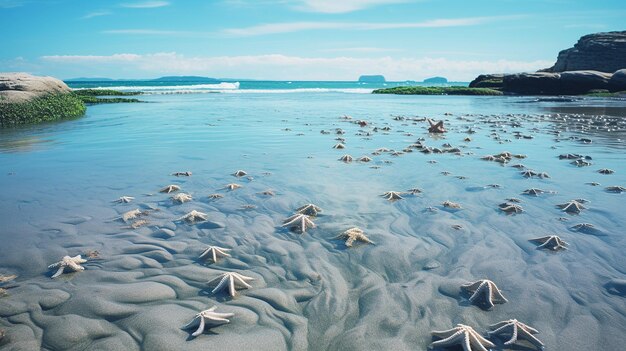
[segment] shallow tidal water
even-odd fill
[[[90,106],[82,119],[0,132],[0,274],[18,277],[1,285],[9,295],[0,298],[0,327],[6,334],[0,341],[1,350],[203,350],[217,348],[225,350],[355,350],[370,349],[425,350],[433,340],[429,332],[466,324],[485,334],[489,325],[515,318],[539,330],[547,350],[622,350],[626,340],[626,215],[624,194],[606,192],[606,186],[626,186],[626,102],[613,100],[541,101],[527,97],[396,96],[337,93],[148,95],[140,97],[149,103]],[[469,302],[460,285],[484,278],[494,281],[508,300],[487,311]],[[183,328],[198,312],[215,305],[220,312],[235,313],[229,322],[194,338]],[[222,292],[213,295],[207,282],[225,271],[236,271],[254,278],[251,289],[239,290],[235,299]],[[322,207],[313,227],[302,234],[282,227],[283,220],[307,202]],[[85,255],[95,249],[100,257],[87,260],[84,271],[51,279],[47,266],[67,255]],[[461,153],[423,154],[417,149],[394,157],[390,152],[372,155],[377,148],[401,151],[421,138],[426,146],[441,148],[447,142]],[[349,249],[335,236],[358,225],[375,244],[358,244]],[[565,251],[540,250],[528,239],[556,234],[570,244]],[[209,244],[232,249],[231,256],[210,264],[197,258]],[[191,203],[175,204],[158,189],[174,183],[193,196]],[[125,212],[137,208],[149,212],[146,225],[134,229],[118,218]],[[580,214],[567,214],[555,206],[576,198],[589,200]],[[528,156],[504,165],[480,158],[505,151]],[[497,207],[509,198],[520,198],[524,212],[508,216]],[[444,119],[448,134],[428,135],[424,118]],[[192,224],[175,221],[192,209],[207,213],[209,221]],[[591,165],[580,168],[557,156],[569,153],[590,156]],[[423,191],[392,203],[379,195],[387,191],[404,192],[415,187]],[[550,178],[524,178],[514,164],[550,174]],[[535,197],[520,194],[529,187],[552,192]],[[453,211],[441,206],[447,200],[459,203],[463,209]],[[577,231],[571,228],[580,223],[593,223],[593,230]],[[120,196],[136,197],[130,204],[113,203]],[[345,138],[345,150],[333,149],[338,137]],[[244,186],[231,192],[222,189],[230,182]],[[346,153],[355,157],[351,164],[337,160]],[[251,177],[234,178],[233,172],[242,169]],[[171,176],[176,171],[192,171],[191,177]],[[616,171],[608,176],[597,172],[604,167]],[[373,162],[355,161],[368,154]],[[516,350],[534,349],[523,342]],[[215,192],[225,196],[220,199],[207,198]],[[271,188],[276,196],[259,194]],[[355,120],[369,121],[361,128]]]

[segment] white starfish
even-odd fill
[[[508,214],[516,214],[521,213],[525,210],[519,205],[514,204],[506,202],[499,205],[500,210]]]
[[[347,230],[338,236],[337,239],[345,240],[345,245],[352,248],[354,241],[360,241],[365,243],[374,244],[364,233],[360,228],[354,227]]]
[[[130,203],[133,199],[134,201],[134,197],[126,196],[122,196],[113,202],[120,203]]]
[[[129,211],[123,213],[121,217],[123,221],[127,222],[132,219],[134,219],[145,214],[145,213],[138,209],[133,210]]]
[[[182,220],[192,223],[196,221],[196,220],[205,221],[207,220],[208,216],[206,213],[204,213],[194,210],[192,210],[192,211],[177,219],[177,221],[184,221]]]
[[[178,176],[176,177],[183,176],[187,176],[187,177],[192,175],[192,172],[188,171],[183,171],[185,172],[175,172],[171,174],[174,176]]]
[[[339,143],[335,145],[332,147],[335,149],[344,149],[345,147],[345,145],[341,143]]]
[[[463,324],[457,324],[457,327],[444,331],[433,331],[432,334],[443,339],[434,342],[430,344],[430,347],[444,347],[461,344],[464,351],[471,351],[475,350],[482,351],[488,351],[487,347],[492,349],[495,345],[483,337],[471,327]]]
[[[399,192],[393,191],[388,191],[381,195],[381,196],[386,198],[387,200],[392,201],[403,199],[404,198],[400,195],[403,193]]]
[[[217,307],[214,306],[197,314],[196,314],[194,318],[190,323],[183,327],[183,329],[187,329],[192,328],[199,324],[198,329],[194,333],[190,334],[195,337],[203,333],[206,327],[206,323],[215,324],[222,324],[231,322],[227,318],[235,316],[233,313],[223,313],[215,312]]]
[[[183,193],[179,193],[173,196],[172,197],[172,201],[176,203],[182,203],[187,202],[192,200],[192,196],[189,194]]]
[[[212,293],[215,293],[227,287],[228,287],[229,295],[232,297],[236,296],[236,287],[250,288],[253,287],[246,282],[247,281],[254,280],[254,278],[248,277],[238,273],[234,272],[226,272],[208,282],[210,284],[218,280],[220,281],[212,291]]]
[[[61,261],[55,263],[48,266],[49,269],[58,268],[57,272],[50,278],[55,278],[61,275],[67,269],[70,271],[77,272],[86,269],[79,265],[88,261],[82,258],[81,255],[78,255],[74,257],[64,256]]]
[[[283,227],[292,226],[299,228],[302,233],[305,233],[307,228],[315,228],[315,224],[310,218],[310,216],[303,214],[295,214],[288,218],[283,221]]]
[[[536,242],[540,244],[537,248],[546,248],[554,251],[563,250],[567,249],[566,245],[568,245],[568,243],[564,241],[559,237],[555,235],[550,235],[552,236],[547,236],[528,240],[531,241]]]
[[[318,212],[322,212],[322,209],[314,204],[310,203],[296,209],[296,212],[301,214],[305,214],[311,216],[317,216]]]
[[[576,200],[572,200],[566,203],[557,205],[557,207],[561,208],[564,212],[570,213],[574,213],[578,214],[579,213],[584,209],[586,209],[586,207],[582,205],[582,203]]]
[[[494,303],[502,304],[508,301],[502,294],[498,288],[493,281],[485,279],[474,282],[466,284],[461,286],[462,289],[466,290],[472,294],[469,300],[474,303],[479,303],[478,299],[483,297],[483,301],[489,309],[494,307]]]
[[[229,183],[231,184],[227,184],[224,188],[232,191],[233,190],[243,187],[241,185],[234,183]]]
[[[232,174],[234,175],[232,176],[238,177],[242,177],[247,175],[247,172],[243,170],[238,170]]]
[[[159,190],[159,192],[164,193],[170,193],[175,191],[179,191],[181,189],[180,186],[176,185],[169,185]]]
[[[345,154],[347,155],[343,155],[339,160],[344,162],[347,163],[351,162],[353,161],[353,157],[351,155]]]
[[[462,208],[460,204],[450,201],[444,201],[441,205],[447,208],[456,209],[460,209]]]
[[[224,248],[216,246],[209,246],[208,248],[203,251],[199,257],[201,259],[208,257],[212,258],[213,262],[217,262],[218,257],[219,255],[224,256],[230,257],[230,255],[225,251],[231,251],[231,249]]]
[[[224,197],[223,195],[219,194],[211,194],[207,196],[211,199],[219,199]]]
[[[489,336],[503,334],[510,334],[511,338],[503,344],[505,345],[514,345],[520,338],[528,341],[540,349],[543,349],[544,345],[540,340],[536,338],[533,334],[538,334],[539,332],[535,329],[525,324],[520,322],[515,319],[510,319],[512,320],[503,321],[490,326],[491,331],[487,331]]]

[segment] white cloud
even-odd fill
[[[199,32],[181,31],[164,30],[144,29],[118,29],[116,30],[108,30],[102,31],[102,33],[109,34],[122,34],[129,35],[127,34],[138,35],[163,35],[191,36],[203,34]]]
[[[143,2],[126,3],[120,5],[123,7],[130,8],[155,8],[167,6],[170,4],[168,1],[145,1]]]
[[[331,29],[346,30],[374,30],[395,29],[428,28],[453,27],[478,25],[490,22],[505,20],[510,20],[523,17],[524,16],[498,16],[494,17],[475,17],[448,19],[437,19],[418,22],[406,22],[402,23],[394,22],[299,22],[274,23],[264,24],[249,27],[224,29],[222,33],[235,36],[254,36],[312,30],[327,30]]]
[[[436,75],[441,75],[453,80],[468,81],[483,73],[499,73],[532,71],[551,66],[553,61],[542,60],[532,61],[490,60],[454,60],[439,58],[394,58],[390,57],[368,58],[345,57],[317,58],[290,56],[277,54],[248,56],[189,57],[175,53],[157,53],[144,55],[128,54],[120,54],[105,56],[85,56],[67,55],[42,57],[42,62],[48,71],[62,72],[61,76],[110,75],[114,72],[127,75],[112,78],[127,78],[150,77],[164,75],[203,75],[217,77],[235,77],[257,79],[296,80],[355,80],[359,75],[371,73],[384,74],[388,80],[417,80]]]
[[[91,18],[103,16],[110,15],[113,13],[109,11],[95,11],[97,12],[92,12],[87,14],[82,17],[84,19],[91,19]]]
[[[299,10],[305,11],[325,13],[344,13],[356,11],[375,6],[406,2],[409,0],[299,0],[295,8]]]
[[[402,49],[389,48],[369,47],[346,47],[344,48],[334,48],[318,50],[321,52],[343,52],[366,53],[372,53],[391,52],[395,52],[406,51]]]

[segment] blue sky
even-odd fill
[[[285,0],[0,0],[0,22],[5,30],[1,38],[0,71],[23,71],[66,78],[77,77],[148,78],[166,75],[199,75],[203,76],[287,80],[356,80],[360,74],[383,74],[390,80],[419,80],[440,74],[454,80],[467,81],[481,73],[530,71],[551,66],[560,50],[570,47],[584,34],[625,29],[626,1],[619,0]]]

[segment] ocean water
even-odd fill
[[[172,87],[139,97],[147,103],[90,106],[82,119],[0,131],[0,176],[2,187],[0,206],[0,274],[18,277],[1,285],[9,295],[0,299],[0,327],[6,334],[0,341],[1,350],[77,350],[88,349],[161,350],[251,349],[258,350],[351,350],[374,349],[425,350],[432,341],[431,331],[450,329],[458,323],[469,325],[485,336],[489,325],[514,318],[539,330],[547,350],[621,350],[626,341],[626,256],[624,194],[606,192],[607,186],[626,186],[626,101],[599,99],[541,99],[530,97],[400,96],[362,94],[354,83],[338,86],[293,82],[300,90],[285,92],[286,81],[273,89],[256,86],[243,93],[246,82],[237,89],[216,89],[216,94],[176,93],[195,89]],[[509,301],[487,310],[471,303],[459,286],[480,279],[492,279]],[[183,328],[198,312],[212,306],[234,315],[228,324],[215,327],[194,338]],[[249,289],[241,289],[234,299],[223,292],[213,293],[208,281],[229,270],[254,278]],[[48,266],[66,255],[84,255],[95,250],[100,254],[83,265],[86,270],[52,279]],[[308,202],[324,210],[314,219],[316,227],[300,233],[281,226],[283,221]],[[375,243],[346,247],[336,236],[356,225]],[[569,244],[566,251],[541,250],[529,239],[556,234]],[[197,258],[209,244],[232,249],[231,255],[211,264]],[[171,183],[179,186],[194,199],[178,205],[159,190]],[[393,156],[418,141],[433,148],[459,147],[460,153],[424,154],[417,149]],[[118,217],[135,208],[146,212],[147,224],[135,229]],[[505,152],[527,155],[506,164],[481,160],[482,156]],[[581,214],[567,214],[555,206],[574,199],[587,199]],[[591,166],[578,167],[557,156],[569,153],[590,156]],[[442,135],[427,134],[426,117],[444,121],[448,132]],[[497,205],[516,197],[525,212],[506,215]],[[391,202],[380,195],[388,191],[403,192],[416,187],[423,192]],[[192,224],[176,220],[191,210],[205,212],[208,220]],[[514,165],[520,163],[529,169],[550,174],[550,178],[525,178]],[[521,193],[530,187],[549,191],[535,198]],[[460,203],[459,211],[441,206],[444,200]],[[577,232],[575,224],[592,223],[594,228]],[[121,196],[135,197],[131,204],[114,203]],[[347,164],[337,159],[348,153],[356,160]],[[243,185],[232,192],[223,188],[229,182]],[[170,175],[177,171],[192,171],[190,178]],[[246,170],[248,177],[233,177],[236,170]],[[611,175],[597,173],[603,167],[616,171]],[[366,154],[373,159],[368,163],[355,161]],[[500,350],[506,339],[492,338]],[[332,148],[344,138],[345,149]],[[218,200],[207,196],[216,193],[224,196]],[[534,349],[523,342],[517,349]],[[275,196],[260,194],[271,188]]]

